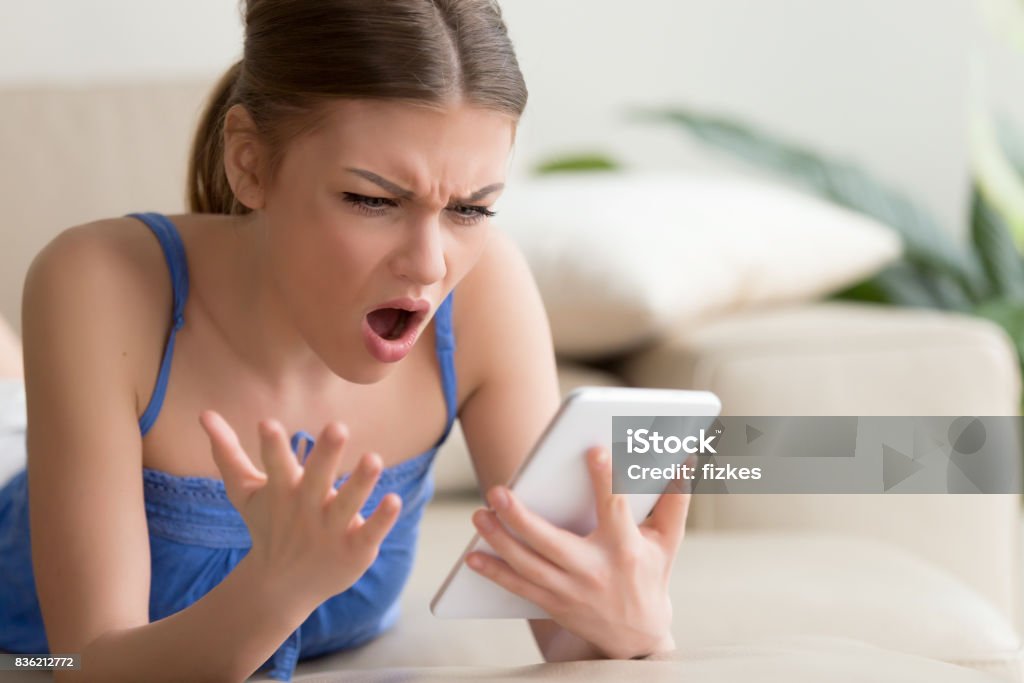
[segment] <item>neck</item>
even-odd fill
[[[264,229],[257,213],[219,218],[220,225],[212,225],[204,242],[209,246],[202,253],[210,255],[206,271],[210,288],[203,303],[215,328],[235,356],[275,392],[289,393],[289,389],[300,389],[305,392],[338,379],[308,345],[291,319],[270,274]]]

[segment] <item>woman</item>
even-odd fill
[[[489,508],[475,513],[473,521],[500,557],[475,554],[468,564],[488,578],[541,605],[553,618],[530,624],[546,659],[638,657],[672,649],[667,578],[683,532],[688,496],[665,496],[642,528],[632,524],[623,498],[612,495],[607,452],[588,453],[600,524],[588,537],[575,536],[534,517],[503,487],[558,406],[554,356],[542,303],[519,252],[490,223],[527,93],[498,8],[489,0],[249,0],[244,56],[219,82],[199,126],[189,171],[189,215],[134,214],[69,229],[38,254],[25,281],[23,325],[28,422],[28,466],[0,492],[0,571],[13,585],[0,600],[0,650],[83,653],[78,681],[241,680],[264,666],[278,680],[289,680],[298,659],[365,644],[393,624],[415,549],[417,525],[430,492],[430,460],[459,416]]]

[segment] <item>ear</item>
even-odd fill
[[[260,137],[256,126],[250,114],[241,104],[235,104],[225,113],[224,130],[224,165],[228,183],[239,202],[252,210],[263,208],[266,188],[265,166],[266,156],[265,146]]]

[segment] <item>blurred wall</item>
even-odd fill
[[[675,129],[625,122],[623,112],[632,105],[686,103],[733,113],[821,149],[858,161],[929,206],[951,231],[960,232],[967,180],[965,138],[968,65],[975,11],[972,0],[559,0],[501,0],[531,93],[531,103],[519,137],[515,166],[517,172],[554,153],[584,149],[608,151],[631,165],[646,167],[700,167],[705,157]],[[241,51],[241,30],[236,0],[109,0],[0,1],[0,85],[43,82],[80,83],[217,76]]]

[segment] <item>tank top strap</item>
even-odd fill
[[[457,414],[457,380],[455,368],[454,352],[456,348],[452,319],[454,289],[445,299],[439,307],[435,317],[436,352],[440,366],[443,390],[446,403],[447,416],[445,430],[435,446],[436,449],[445,442],[454,424]]]
[[[177,331],[184,325],[184,310],[188,295],[189,281],[186,253],[179,233],[173,222],[163,214],[152,212],[127,214],[144,223],[156,236],[162,248],[171,278],[173,295],[172,322],[155,388],[148,405],[139,422],[140,431],[144,437],[155,422],[163,403],[167,388]]]

